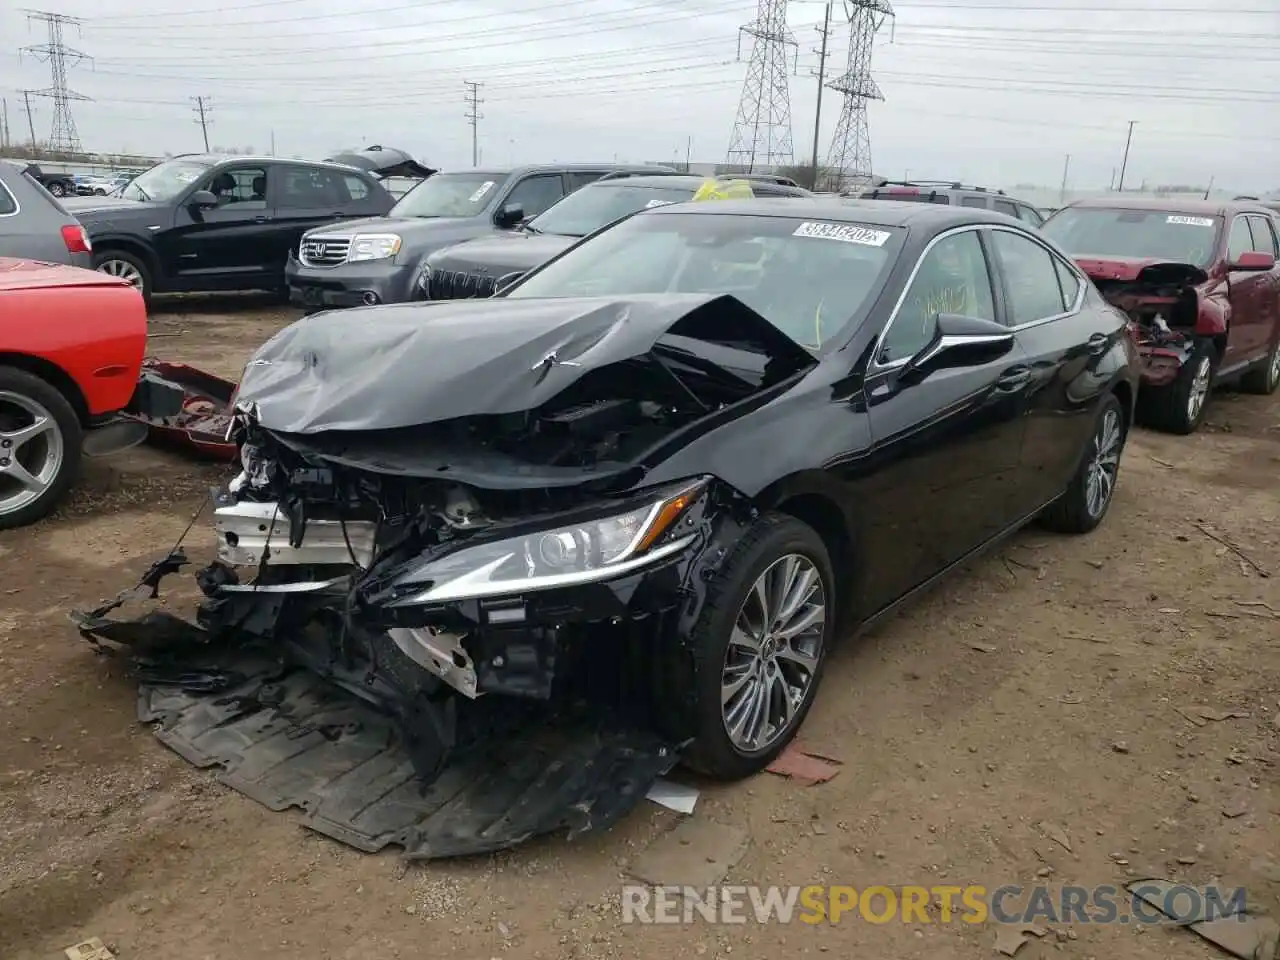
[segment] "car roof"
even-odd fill
[[[664,168],[651,165],[609,163],[557,163],[524,165],[507,168],[467,168],[456,170],[445,170],[436,175],[451,174],[491,177],[495,179],[505,178],[515,175],[524,175],[542,173],[573,172],[600,172],[609,173],[635,171],[658,175],[662,174]]]
[[[212,168],[239,163],[271,163],[304,167],[332,169],[347,172],[354,171],[358,173],[368,175],[367,171],[345,164],[330,161],[251,155],[196,154],[178,154],[168,159],[204,163]]]
[[[604,179],[586,185],[583,189],[604,189],[612,187],[637,186],[644,188],[665,188],[684,189],[695,192],[709,181],[720,183],[746,179],[732,175],[717,178],[686,174],[668,174],[654,173]],[[769,199],[792,196],[798,198],[806,198],[812,195],[807,190],[795,185],[778,183],[772,180],[757,179],[747,181],[755,191],[779,191],[769,193]],[[791,195],[780,191],[793,191]]]
[[[1267,208],[1257,201],[1234,200],[1230,201],[1174,198],[1128,197],[1095,197],[1074,201],[1061,209],[1104,209],[1145,210],[1178,214],[1206,216],[1231,216],[1241,213],[1251,213],[1270,214]]]
[[[725,200],[704,204],[675,205],[656,207],[643,211],[641,215],[714,215],[763,216],[812,219],[890,227],[922,227],[928,230],[940,231],[951,227],[978,223],[1009,224],[1014,218],[983,208],[928,204],[911,204],[884,200],[836,199],[809,197]]]

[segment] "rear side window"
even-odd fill
[[[987,199],[982,197],[966,196],[961,199],[961,205],[967,207],[987,209]]]
[[[1019,218],[1033,227],[1040,227],[1043,223],[1043,217],[1033,208],[1024,204],[1017,204],[1017,210]]]
[[[1253,240],[1253,248],[1255,252],[1268,253],[1280,257],[1280,247],[1277,243],[1277,238],[1271,222],[1266,218],[1259,216],[1251,216],[1249,218]]]
[[[582,187],[594,182],[604,176],[604,172],[584,171],[576,171],[567,174],[568,187],[568,191],[572,192]]]
[[[1017,209],[1013,203],[1006,200],[997,199],[993,201],[993,206],[996,211],[1017,218],[1018,214]]]
[[[4,216],[11,215],[17,212],[17,203],[4,181],[0,179],[0,216]]]
[[[359,177],[350,175],[344,175],[343,179],[350,199],[354,201],[365,199],[369,196],[370,190],[368,185],[364,180]]]

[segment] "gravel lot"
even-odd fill
[[[808,788],[766,774],[745,784],[705,788],[694,817],[744,827],[752,840],[728,881],[791,884],[1121,883],[1135,875],[1247,885],[1250,900],[1278,912],[1280,882],[1280,598],[1280,402],[1222,393],[1201,433],[1187,439],[1137,432],[1129,444],[1116,501],[1102,529],[1080,540],[1027,531],[870,636],[838,649],[803,735],[815,751],[844,761],[834,781]],[[997,957],[992,926],[873,924],[640,927],[620,924],[619,877],[639,852],[681,818],[647,803],[610,834],[572,844],[547,839],[500,857],[406,867],[394,855],[366,856],[317,836],[233,793],[168,751],[134,720],[134,688],[76,637],[64,615],[123,589],[177,538],[220,469],[143,448],[89,467],[78,492],[56,518],[0,537],[0,957],[61,958],[63,947],[97,935],[121,958],[262,959],[288,956],[364,960],[398,957],[779,957],[819,955],[944,959]],[[236,377],[250,350],[295,315],[251,298],[162,303],[153,319],[151,352]],[[1053,933],[1022,948],[1017,957],[1177,960],[1221,956],[1184,929],[1092,925]],[[183,586],[168,602],[182,610],[194,591]],[[1265,579],[1222,539],[1274,575]]]

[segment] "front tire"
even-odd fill
[[[1081,463],[1066,492],[1045,510],[1040,519],[1044,527],[1061,533],[1082,534],[1090,532],[1102,522],[1112,502],[1117,481],[1121,457],[1127,436],[1127,427],[1123,407],[1115,394],[1108,394],[1098,412],[1093,433]]]
[[[145,301],[149,303],[152,291],[152,280],[148,266],[141,257],[133,253],[115,249],[107,249],[99,251],[95,250],[93,257],[94,270],[126,280],[138,289]]]
[[[1241,380],[1242,389],[1250,393],[1262,395],[1272,395],[1280,385],[1280,336],[1277,336],[1265,361],[1260,365],[1249,371]]]
[[[9,529],[27,525],[48,515],[57,505],[75,480],[80,468],[83,433],[78,417],[64,395],[49,383],[25,371],[0,366],[0,529]]]
[[[59,182],[53,182],[48,185],[48,190],[52,196],[60,198],[67,196],[67,192],[63,184]]]
[[[1173,383],[1161,387],[1141,389],[1139,395],[1139,410],[1145,423],[1156,429],[1174,434],[1187,435],[1195,432],[1203,421],[1208,407],[1218,360],[1216,349],[1209,339],[1200,339],[1196,343],[1190,357],[1180,370],[1178,376]]]
[[[763,770],[792,741],[814,701],[836,624],[835,577],[825,543],[812,528],[790,516],[767,513],[748,530],[709,587],[706,602],[691,635],[696,657],[695,739],[683,760],[689,767],[719,779],[737,780]]]

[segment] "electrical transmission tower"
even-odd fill
[[[63,39],[64,26],[80,27],[81,19],[47,11],[27,10],[29,20],[47,24],[47,43],[23,47],[22,52],[28,52],[51,65],[52,86],[31,93],[54,100],[54,113],[49,144],[53,150],[81,152],[81,144],[70,108],[70,101],[86,101],[91,98],[68,89],[67,68],[89,58],[86,54],[66,46]]]
[[[484,117],[479,112],[479,105],[484,102],[479,97],[479,90],[480,84],[476,82],[464,81],[464,87],[466,88],[465,101],[467,105],[467,111],[465,116],[472,130],[473,162],[473,167],[477,167],[479,163],[478,132],[478,121]]]
[[[888,0],[845,0],[845,9],[849,24],[850,36],[846,72],[830,83],[828,87],[843,95],[841,112],[831,144],[827,164],[842,188],[850,180],[868,177],[872,174],[871,147],[867,108],[868,100],[884,100],[883,94],[871,75],[870,69],[875,36],[886,18],[895,14]]]
[[[726,166],[751,173],[757,164],[773,167],[792,164],[793,158],[791,110],[788,80],[788,47],[795,51],[796,41],[786,24],[787,0],[759,0],[756,18],[739,30],[739,53],[743,34],[753,38],[752,50],[726,159]]]

